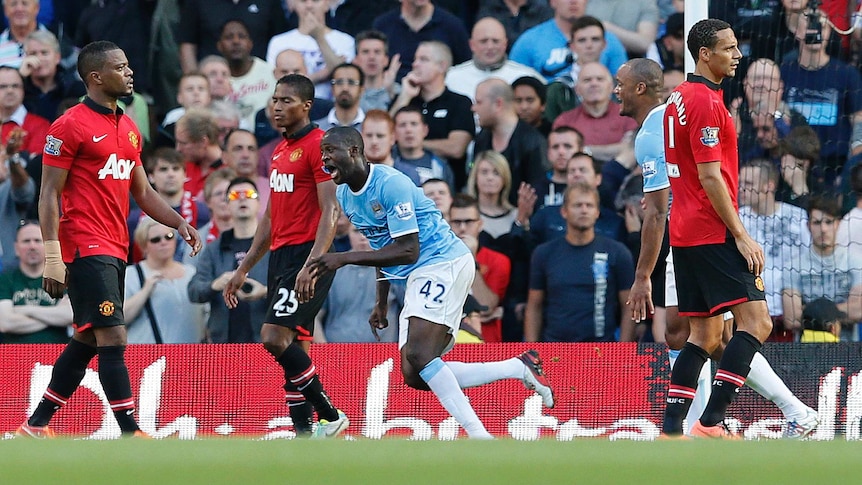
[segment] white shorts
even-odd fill
[[[459,329],[465,301],[473,282],[475,274],[475,261],[471,253],[449,261],[421,267],[413,271],[407,280],[404,303],[399,319],[399,350],[407,341],[409,326],[409,317],[416,317],[448,327],[448,333],[453,336]],[[455,339],[453,337],[449,346],[444,350],[444,354],[454,346]]]
[[[678,303],[673,258],[673,250],[671,248],[666,259],[665,280],[665,307],[677,307]],[[724,313],[724,320],[726,321],[733,318],[733,314],[729,311]]]
[[[673,260],[673,253],[671,247],[666,258],[665,277],[665,307],[678,307],[678,298],[676,288],[675,276]]]

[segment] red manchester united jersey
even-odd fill
[[[310,125],[296,134],[296,138],[283,138],[276,147],[272,156],[269,180],[270,187],[271,243],[271,251],[286,245],[303,244],[314,240],[321,215],[317,194],[317,184],[331,179],[330,175],[325,172],[320,150],[320,141],[325,132]]]
[[[62,192],[59,234],[64,261],[68,263],[76,257],[103,255],[126,259],[129,247],[127,221],[129,210],[129,193],[134,166],[140,165],[142,139],[135,123],[118,109],[117,114],[85,97],[84,102],[71,108],[51,125],[46,138],[43,155],[43,164],[68,170],[66,182]]]
[[[723,102],[721,87],[699,76],[691,76],[670,95],[665,113],[665,145],[668,175],[670,179],[673,198],[670,221],[670,240],[672,245],[681,247],[725,243],[728,229],[711,204],[699,180],[697,167],[699,163],[720,161],[721,174],[728,188],[734,207],[738,209],[737,202],[738,180],[738,160],[737,137],[731,116]]]

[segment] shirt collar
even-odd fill
[[[721,89],[721,85],[713,82],[702,76],[697,75],[690,73],[687,77],[687,81],[690,82],[702,83],[712,90],[717,91]]]
[[[113,112],[108,108],[97,103],[87,96],[84,98],[83,102],[86,106],[100,114],[107,115],[111,115],[116,114],[118,117],[124,113],[122,108],[118,104],[116,112]]]
[[[289,140],[296,140],[301,138],[309,133],[318,126],[314,123],[309,123],[309,124],[293,133],[289,134],[283,132],[283,138]]]
[[[27,114],[27,110],[22,103],[16,110],[15,110],[7,121],[12,121],[18,125],[23,127],[24,123]]]
[[[365,118],[365,112],[360,108],[359,108],[355,117],[351,122],[344,126],[349,126],[354,127],[355,125],[363,123]],[[335,108],[332,108],[328,114],[327,119],[328,123],[334,126],[342,126],[337,118],[335,111]]]

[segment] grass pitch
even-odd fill
[[[826,442],[755,441],[734,442],[706,441],[641,442],[594,440],[522,442],[506,439],[490,442],[460,440],[455,442],[394,440],[314,441],[215,439],[188,441],[168,440],[152,441],[122,440],[98,442],[66,440],[38,441],[17,439],[0,441],[0,484],[106,483],[167,484],[215,484],[238,483],[257,485],[272,483],[308,484],[520,484],[669,484],[763,484],[862,483],[861,443],[838,440]]]

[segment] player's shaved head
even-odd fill
[[[364,152],[364,143],[361,135],[355,128],[347,126],[340,126],[329,129],[324,136],[324,142],[345,148],[348,148],[354,146],[358,147],[360,154]]]
[[[630,69],[630,74],[634,83],[644,83],[649,93],[656,95],[661,92],[664,82],[664,78],[662,70],[659,64],[650,59],[644,58],[635,58],[626,62]]]

